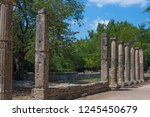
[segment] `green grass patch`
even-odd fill
[[[100,78],[96,77],[97,78],[85,78],[77,79],[65,80],[51,81],[53,83],[65,83],[78,84],[85,84],[94,82],[99,81],[100,81]]]

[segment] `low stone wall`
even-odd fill
[[[55,87],[54,86],[50,86],[49,89],[49,99],[54,99],[69,100],[85,96],[94,94],[102,92],[107,91],[109,90],[108,83],[104,82],[94,82],[96,83],[82,84],[71,84],[59,86],[59,85]]]
[[[64,80],[71,80],[85,78],[93,78],[100,77],[100,72],[92,72],[82,73],[74,72],[70,72],[60,73],[53,72],[49,73],[49,81]],[[29,73],[27,74],[25,79],[27,80],[34,81],[34,73]]]
[[[84,73],[72,72],[58,73],[54,73],[56,72],[52,73],[49,73],[49,79],[50,81],[59,80],[66,80],[77,79],[86,78],[84,79],[88,78],[91,78],[100,77],[100,72],[90,72]],[[28,73],[26,76],[26,80],[33,81],[34,81],[34,73]],[[145,80],[150,79],[150,73],[146,73],[145,72],[144,77]],[[109,71],[110,73],[110,68]]]
[[[150,73],[145,73],[144,76],[144,80],[146,81],[150,80]]]
[[[100,81],[98,82],[86,84],[71,84],[65,83],[61,84],[51,83],[49,85],[49,93],[48,91],[49,99],[52,100],[68,100],[75,99],[81,97],[98,93],[102,92],[107,91],[109,90],[108,83],[106,82],[102,82]],[[13,89],[14,96],[25,96],[25,97],[30,95],[31,99],[33,99],[32,96],[33,96],[33,92],[32,88],[33,89],[35,84],[33,83],[35,82],[29,81],[14,81],[14,91]]]

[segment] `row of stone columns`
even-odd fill
[[[111,38],[111,73],[109,78],[109,70],[108,43],[108,39],[106,34],[103,34],[102,39],[102,46],[101,57],[102,55],[101,64],[101,80],[104,81],[109,81],[109,85],[111,88],[115,88],[119,86],[124,86],[124,84],[129,84],[144,81],[143,59],[143,50],[138,48],[131,47],[130,49],[129,44],[123,44],[122,42],[118,42],[118,45],[115,38]],[[2,0],[0,6],[0,99],[12,99],[12,45],[12,1],[14,0]],[[36,43],[35,64],[35,82],[34,97],[37,99],[46,99],[48,96],[48,59],[48,32],[47,17],[45,9],[43,9],[38,12],[36,23]],[[125,57],[124,54],[124,48],[125,50]],[[124,63],[123,65],[124,61],[125,59],[125,65]]]
[[[111,70],[109,75],[109,71],[108,62],[109,62],[108,55],[108,39],[105,33],[102,35],[101,50],[101,80],[106,82],[109,81],[109,87],[113,89],[117,88],[118,87],[122,87],[125,85],[129,85],[142,82],[144,79],[143,53],[143,49],[142,48],[130,46],[129,43],[124,43],[120,41],[118,43],[117,40],[114,38],[110,38],[111,42]]]

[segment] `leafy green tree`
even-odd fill
[[[69,21],[73,21],[79,23],[77,24],[81,25],[81,20],[83,19],[84,3],[82,0],[43,0],[15,0],[13,11],[14,27],[14,37],[13,35],[14,41],[14,62],[16,67],[15,72],[17,78],[19,79],[23,79],[23,75],[25,71],[25,65],[26,61],[28,61],[34,64],[34,51],[35,31],[36,16],[39,9],[43,8],[43,7],[47,9],[47,13],[49,16],[48,25],[49,23],[49,31],[50,51],[50,58],[54,59],[59,58],[57,60],[62,64],[60,65],[64,64],[64,62],[60,62],[64,57],[64,53],[66,46],[67,46],[73,42],[75,33],[77,32],[72,32],[70,28],[69,27]],[[50,65],[53,64],[52,62],[50,59]],[[67,62],[64,66],[68,64]]]
[[[23,79],[24,70],[25,64],[25,58],[28,51],[26,48],[31,38],[32,39],[33,39],[35,30],[35,12],[33,12],[31,8],[32,8],[32,2],[25,0],[15,0],[14,6],[13,9],[13,16],[14,30],[13,28],[14,33],[13,38],[14,42],[13,44],[14,54],[15,72],[14,72],[16,80],[17,79]]]
[[[96,70],[100,69],[100,58],[101,38],[102,33],[105,32],[107,33],[109,38],[112,37],[116,37],[119,42],[119,40],[130,43],[131,44],[140,46],[144,46],[144,44],[146,44],[145,49],[147,46],[147,42],[150,40],[147,40],[149,35],[149,30],[145,29],[145,27],[137,27],[132,24],[131,24],[126,21],[117,22],[114,20],[109,20],[111,21],[107,24],[109,25],[100,24],[99,23],[96,31],[91,30],[88,32],[88,36],[83,42],[82,40],[79,47],[84,43],[85,47],[80,50],[80,47],[78,50],[81,52],[79,53],[83,53],[82,57],[83,65],[84,65],[82,68],[90,70]],[[148,52],[147,55],[148,57]],[[110,43],[109,44],[110,46]],[[110,50],[110,47],[109,48]]]

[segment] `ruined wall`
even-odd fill
[[[84,73],[70,72],[71,73],[67,72],[63,73],[59,72],[61,73],[49,73],[49,81],[64,80],[69,80],[67,79],[71,80],[85,78],[83,79],[92,78],[98,78],[99,77],[100,79],[100,72],[94,72],[88,73]],[[25,79],[27,80],[34,81],[34,73],[29,73],[27,74]]]

